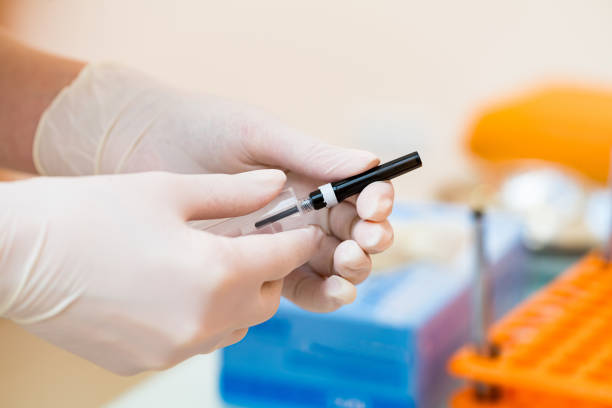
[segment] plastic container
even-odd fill
[[[307,407],[374,408],[437,407],[456,384],[445,371],[446,362],[454,350],[469,339],[471,300],[470,283],[473,270],[472,251],[468,244],[449,261],[414,262],[375,274],[359,286],[357,301],[333,313],[318,314],[305,311],[284,300],[276,316],[263,324],[251,328],[245,340],[224,350],[220,384],[222,398],[232,405],[254,407]],[[520,243],[520,230],[513,218],[497,213],[486,226],[490,237],[486,250],[492,262],[493,283],[498,316],[516,302],[525,287],[524,271],[525,253]],[[421,206],[396,205],[391,220],[395,225],[410,220],[444,223],[457,223],[467,230],[471,228],[470,214],[465,208],[443,205]]]

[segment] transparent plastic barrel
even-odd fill
[[[300,227],[305,225],[302,215],[304,212],[303,206],[299,205],[299,201],[292,188],[284,190],[272,201],[268,205],[252,213],[243,216],[221,220],[217,220],[195,221],[190,223],[192,227],[219,235],[228,236],[232,237],[257,233],[273,233]],[[270,222],[266,222],[265,225],[259,225],[264,221],[276,215],[290,213],[278,221]]]

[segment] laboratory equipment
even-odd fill
[[[449,364],[450,371],[458,376],[474,381],[498,386],[501,392],[497,401],[484,401],[474,397],[473,391],[469,386],[453,397],[452,404],[453,408],[468,408],[487,407],[516,408],[530,406],[544,407],[601,408],[612,406],[612,343],[610,339],[612,327],[612,303],[608,301],[612,292],[612,266],[600,254],[594,253],[587,256],[556,279],[517,307],[493,327],[488,338],[499,347],[499,354],[493,358],[482,356],[472,346],[466,346],[456,353]]]
[[[221,396],[232,405],[254,407],[326,407],[353,408],[438,407],[450,390],[456,385],[445,371],[446,362],[453,351],[469,339],[471,315],[471,284],[475,268],[471,245],[465,245],[452,259],[441,261],[416,261],[376,273],[359,286],[357,299],[354,303],[330,314],[317,314],[302,310],[286,301],[282,301],[277,315],[267,322],[252,328],[242,342],[224,349],[220,383]],[[496,297],[496,316],[501,315],[522,296],[525,281],[522,272],[526,254],[520,240],[520,228],[512,216],[494,212],[484,227],[492,238],[487,241],[484,249],[490,262],[491,281]],[[397,204],[390,220],[399,230],[402,223],[417,220],[424,223],[431,222],[447,225],[456,224],[469,233],[472,224],[469,211],[462,207],[443,205],[415,205]]]
[[[481,341],[495,345],[495,354],[483,354],[478,345],[465,346],[454,355],[449,364],[449,370],[457,376],[471,380],[475,386],[465,388],[452,398],[452,408],[475,408],[479,407],[518,408],[528,406],[549,407],[602,408],[612,406],[612,344],[609,340],[612,329],[612,305],[609,301],[612,290],[612,265],[610,261],[610,239],[601,251],[591,253],[514,309],[487,333],[480,331]],[[484,395],[482,389],[495,390],[494,394]],[[609,184],[612,190],[612,159]],[[612,227],[608,232],[612,238]]]
[[[492,322],[493,299],[488,272],[484,243],[483,219],[484,215],[483,211],[479,209],[472,210],[472,215],[474,222],[474,236],[475,240],[474,245],[475,252],[474,295],[474,339],[479,351],[483,355],[489,355],[492,353],[491,346],[487,340],[486,333]]]
[[[233,237],[237,236],[250,234],[255,232],[262,233],[269,233],[280,232],[289,228],[288,225],[293,222],[297,227],[302,224],[299,218],[302,213],[298,211],[291,211],[289,214],[289,210],[297,208],[299,201],[293,189],[289,187],[283,191],[269,203],[261,209],[246,215],[217,221],[192,221],[190,224],[193,228],[205,230],[211,233]],[[275,220],[261,225],[261,220]]]
[[[221,221],[215,224],[206,226],[198,222],[191,224],[196,228],[200,228],[210,232],[229,236],[244,235],[257,232],[275,232],[283,230],[283,220],[289,217],[297,217],[312,211],[333,207],[347,198],[359,193],[368,185],[374,182],[389,180],[421,167],[422,163],[420,156],[416,151],[353,176],[339,181],[328,183],[311,192],[308,197],[300,199],[296,197],[292,190],[285,190],[281,196],[265,207],[254,213],[241,217]]]
[[[493,321],[494,303],[493,291],[491,285],[491,281],[485,249],[484,212],[478,208],[472,209],[472,216],[474,224],[474,246],[475,258],[474,263],[475,269],[472,311],[474,317],[472,327],[473,341],[476,346],[477,351],[481,356],[493,358],[497,355],[497,347],[486,338],[488,331]],[[478,398],[490,400],[496,399],[498,392],[497,388],[492,385],[484,383],[476,382],[474,386]]]

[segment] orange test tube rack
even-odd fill
[[[454,395],[450,404],[454,408],[489,408],[548,407],[595,408],[612,407],[612,264],[594,253],[587,256],[548,285],[527,299],[491,328],[488,339],[500,352],[494,357],[480,356],[474,348],[467,346],[459,350],[449,362],[449,370],[455,375],[472,381],[497,387],[500,392],[497,398],[487,401],[477,398],[474,390],[468,387]]]

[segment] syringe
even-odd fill
[[[418,153],[414,152],[373,168],[354,176],[338,181],[328,183],[311,192],[306,198],[297,199],[291,188],[283,191],[278,197],[265,207],[251,214],[222,221],[204,226],[198,221],[191,223],[194,228],[203,229],[212,233],[229,236],[234,236],[266,232],[277,232],[284,229],[283,223],[277,222],[293,216],[300,216],[313,211],[333,207],[347,198],[359,193],[368,185],[377,181],[386,181],[421,167],[422,163]]]
[[[323,208],[331,208],[349,197],[359,193],[368,185],[374,182],[389,180],[423,166],[418,152],[414,152],[373,168],[354,176],[338,181],[325,184],[309,194],[309,196],[298,201],[298,204],[292,207],[278,212],[256,222],[255,223],[255,228],[260,229],[272,223],[297,213],[306,213],[315,210],[319,210]]]

